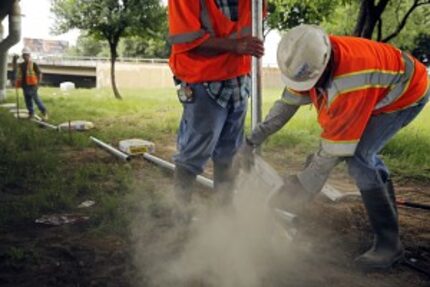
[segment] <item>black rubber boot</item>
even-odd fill
[[[404,250],[399,237],[399,229],[395,201],[393,201],[394,191],[391,185],[389,189],[386,183],[384,187],[360,191],[362,196],[363,202],[367,211],[368,217],[374,233],[374,239],[372,248],[360,256],[355,261],[357,266],[366,271],[374,271],[388,269],[398,262],[404,259]]]
[[[193,188],[194,183],[197,175],[193,173],[183,167],[177,165],[175,169],[174,176],[174,192],[176,203],[173,212],[174,219],[179,223],[182,223],[186,224],[190,223],[192,216],[190,208],[190,205]]]
[[[218,163],[214,162],[214,189],[216,193],[215,197],[217,206],[222,207],[231,207],[233,202],[234,191],[235,177],[236,174],[232,164]]]
[[[396,199],[394,187],[393,183],[391,179],[392,178],[388,178],[388,179],[385,185],[387,191],[391,201],[392,201],[396,213],[396,217],[398,220],[398,215]]]

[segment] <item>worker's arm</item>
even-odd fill
[[[299,107],[298,105],[292,105],[287,103],[282,99],[276,101],[269,112],[264,121],[257,125],[254,129],[251,134],[248,138],[248,140],[252,145],[257,146],[264,142],[268,137],[282,128],[295,114]]]
[[[191,51],[197,54],[205,56],[212,56],[217,55],[223,53],[232,53],[240,55],[249,55],[257,57],[263,56],[264,52],[264,43],[256,37],[248,36],[236,39],[228,38],[209,38]]]
[[[36,74],[38,81],[39,84],[42,80],[42,73],[39,67],[36,63],[33,63],[34,70]]]
[[[294,115],[299,108],[301,104],[309,103],[311,99],[306,99],[306,96],[301,97],[301,101],[289,101],[289,97],[294,96],[285,88],[281,99],[275,102],[264,121],[258,124],[253,130],[250,136],[246,138],[245,142],[242,146],[239,158],[242,166],[244,169],[249,171],[254,164],[254,152],[255,148],[263,143],[268,137],[282,128]]]
[[[300,172],[296,175],[300,183],[305,190],[309,193],[313,195],[317,193],[322,189],[330,174],[332,170],[342,159],[342,158],[328,154],[322,149],[308,157],[305,168]]]
[[[262,56],[264,52],[264,45],[262,41],[255,37],[249,36],[245,36],[240,38],[216,37],[207,30],[208,26],[201,22],[201,6],[198,0],[169,0],[168,10],[169,20],[169,41],[172,45],[172,53],[177,54],[186,52],[190,52],[207,57],[214,56],[223,53],[232,53],[240,55],[250,55],[258,57]]]
[[[310,104],[311,100],[308,92],[297,92],[292,90],[286,87],[283,92],[282,96],[280,100],[276,101],[263,122],[259,124],[252,132],[248,139],[249,143],[253,145],[257,146],[266,140],[266,138],[281,129],[294,115],[300,106],[303,105]]]

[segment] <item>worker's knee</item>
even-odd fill
[[[381,187],[383,185],[383,181],[381,177],[381,173],[382,169],[377,168],[372,161],[360,158],[354,156],[346,159],[349,175],[354,179],[356,184],[360,190],[367,190]]]

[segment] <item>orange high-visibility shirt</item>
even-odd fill
[[[23,73],[22,69],[26,68],[25,75],[26,75],[25,80],[25,84],[29,86],[36,86],[38,83],[38,77],[35,70],[34,65],[32,61],[30,61],[26,64],[25,62],[19,65],[18,64],[17,76],[15,82],[15,87],[20,88],[18,87],[22,87],[23,83]]]
[[[321,134],[323,149],[330,154],[338,156],[349,156],[353,155],[367,125],[370,118],[374,115],[401,110],[412,106],[429,94],[429,81],[425,66],[413,57],[390,45],[361,38],[341,36],[329,36],[333,47],[334,67],[332,78],[324,90],[318,91],[314,88],[306,94],[287,90],[284,96],[289,104],[306,104],[311,102],[316,106],[318,113],[318,121],[323,130]]]
[[[195,48],[211,37],[242,37],[251,34],[251,0],[243,0],[239,1],[239,16],[238,21],[232,21],[223,14],[216,4],[214,0],[169,0],[168,4],[169,22],[169,41],[172,45],[172,50],[169,62],[170,67],[174,75],[181,80],[190,83],[194,83],[210,81],[219,81],[233,78],[250,73],[250,65],[251,57],[246,55],[239,55],[231,53],[223,53],[213,56],[203,56],[195,54],[191,50]]]

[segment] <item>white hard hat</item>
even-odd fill
[[[22,50],[22,54],[31,54],[31,52],[29,48],[28,47],[24,47]]]
[[[331,52],[331,44],[328,36],[322,28],[314,25],[306,25],[304,24],[293,28],[283,36],[279,44],[277,52],[277,59],[278,65],[282,73],[283,79],[288,88],[298,91],[307,91],[314,87],[323,73],[329,61]]]

